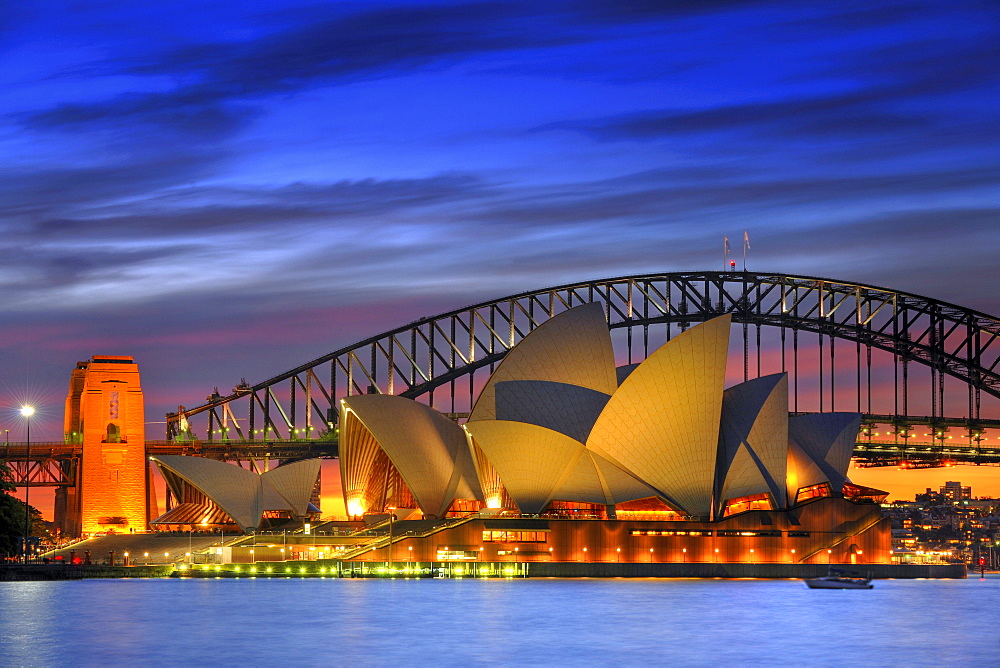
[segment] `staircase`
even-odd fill
[[[874,526],[884,519],[881,514],[877,514],[867,522],[862,518],[853,522],[854,526],[846,531],[844,537],[829,545],[819,547],[796,560],[800,563],[805,563],[806,561],[824,550],[835,548],[845,542],[858,536]]]
[[[383,548],[405,539],[428,537],[439,532],[456,527],[480,517],[479,513],[470,513],[470,514],[437,523],[424,531],[407,531],[390,535],[379,535],[364,543],[356,546],[341,553],[336,557],[342,561],[349,561],[369,551]],[[380,528],[389,523],[385,522],[375,526]]]

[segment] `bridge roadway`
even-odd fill
[[[902,436],[903,432],[881,434],[870,430],[860,435],[854,451],[854,463],[860,467],[878,467],[893,466],[916,469],[957,465],[1000,465],[1000,445],[985,445],[966,435],[953,438],[942,436],[932,439]],[[223,461],[280,460],[294,460],[314,457],[333,458],[338,456],[337,442],[303,439],[277,440],[221,440],[160,441],[146,441],[146,455],[182,455],[207,457]],[[21,487],[27,476],[32,487],[53,486],[74,486],[76,477],[76,465],[82,455],[82,445],[57,442],[36,442],[30,446],[30,471],[26,477],[25,466],[29,451],[24,443],[0,444],[0,458],[10,466],[15,484]]]

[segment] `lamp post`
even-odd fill
[[[391,571],[393,566],[392,559],[393,525],[395,515],[394,513],[395,507],[389,507],[389,538],[387,548],[387,565],[390,572],[390,576],[392,575]]]
[[[686,548],[682,548],[682,557],[683,563],[686,563],[686,558],[687,550]]]
[[[29,498],[30,490],[30,447],[31,443],[30,432],[31,417],[35,411],[34,407],[25,405],[20,408],[20,414],[25,418],[26,430],[26,446],[25,469],[24,479],[25,485],[25,522],[24,526],[23,563],[29,563],[30,512]]]

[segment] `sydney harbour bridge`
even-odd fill
[[[1000,465],[1000,442],[989,444],[989,435],[1000,433],[1000,415],[1000,318],[954,304],[886,288],[826,278],[738,271],[647,274],[573,283],[504,297],[418,320],[329,353],[256,384],[241,382],[226,396],[216,390],[204,404],[167,414],[165,440],[147,440],[147,454],[190,454],[235,461],[337,456],[337,424],[340,397],[366,393],[396,394],[423,401],[458,420],[466,416],[481,385],[507,352],[542,322],[567,309],[588,302],[602,303],[621,364],[638,363],[664,342],[693,325],[725,313],[731,314],[737,334],[731,354],[730,383],[778,372],[788,372],[792,412],[858,411],[865,416],[854,453],[856,465],[919,468],[959,464]],[[16,484],[74,486],[80,446],[60,443],[33,443],[29,454],[22,444],[8,444],[1,456],[11,463]]]

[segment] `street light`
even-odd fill
[[[26,430],[26,448],[24,480],[25,486],[25,518],[23,552],[22,555],[24,564],[29,562],[30,511],[29,499],[30,489],[30,442],[31,444],[30,431],[31,417],[35,412],[34,406],[24,405],[20,409],[21,416],[25,418]]]
[[[389,507],[389,539],[387,547],[387,565],[391,575],[393,566],[392,559],[393,527],[393,523],[395,519],[394,511],[397,509],[394,507]]]

